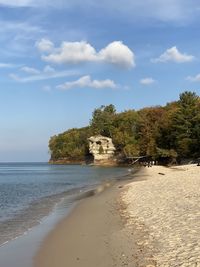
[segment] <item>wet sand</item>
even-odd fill
[[[200,168],[195,165],[188,165],[171,168],[167,168],[159,166],[154,166],[151,168],[144,168],[136,175],[132,181],[126,181],[117,183],[103,192],[94,196],[88,198],[79,203],[69,216],[62,221],[57,226],[44,241],[35,258],[35,267],[121,267],[125,266],[132,267],[173,267],[177,266],[186,267],[200,267],[200,199]]]
[[[61,221],[53,231],[48,236],[45,240],[35,258],[35,267],[42,267],[95,267],[130,266],[134,267],[133,255],[132,257],[133,244],[131,241],[129,230],[124,232],[124,223],[120,213],[119,196],[124,189],[124,185],[128,182],[117,182],[117,183],[104,191],[98,194],[83,200],[78,204],[68,217]]]

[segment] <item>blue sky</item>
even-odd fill
[[[193,0],[139,0],[115,0],[105,1],[87,0],[83,1],[77,0],[0,0],[0,111],[1,117],[0,140],[0,161],[47,161],[49,157],[48,152],[48,141],[50,137],[69,128],[86,126],[90,120],[92,111],[97,107],[111,103],[115,105],[118,111],[141,108],[145,106],[162,105],[170,101],[177,99],[180,93],[186,90],[191,90],[200,94],[200,52],[199,48],[200,40],[199,32],[200,20],[200,2]]]

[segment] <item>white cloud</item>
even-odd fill
[[[185,79],[190,81],[193,82],[200,82],[200,74],[195,75],[197,76],[189,76]]]
[[[194,60],[195,58],[194,56],[186,54],[187,53],[182,53],[178,50],[176,46],[171,47],[173,48],[168,49],[162,54],[157,58],[152,60],[152,62],[156,63],[159,62],[169,62],[169,61],[177,63],[181,63],[190,62]]]
[[[45,60],[45,61],[59,64],[64,63],[79,63],[88,61],[92,61],[96,60],[96,52],[94,48],[89,44],[83,41],[81,42],[64,42],[62,43],[60,48],[58,48],[52,53],[46,56],[41,57]]]
[[[106,47],[99,52],[99,58],[103,60],[110,63],[125,67],[129,67],[128,68],[132,66],[133,68],[135,65],[135,57],[133,52],[125,45],[120,41],[115,41],[111,43]]]
[[[58,89],[67,90],[77,87],[83,88],[86,87],[98,89],[109,88],[113,89],[117,88],[117,86],[114,81],[110,80],[111,79],[101,80],[92,80],[90,76],[88,75],[86,76],[84,76],[79,79],[75,81],[67,82],[63,84],[57,86]]]
[[[140,83],[143,85],[150,85],[156,82],[153,78],[149,77],[145,78],[144,78],[140,80]]]
[[[51,51],[46,49],[44,43],[44,39],[40,40],[42,41],[37,42],[37,46],[40,51],[50,52],[46,55],[42,55],[42,59],[47,62],[50,62],[56,64],[76,64],[86,62],[105,62],[122,67],[129,68],[135,66],[135,57],[134,53],[130,50],[128,46],[124,45],[122,41],[115,41],[109,44],[104,48],[98,52],[95,49],[95,48],[88,43],[84,41],[78,42],[63,42],[59,48],[53,48],[54,46],[52,42],[48,40],[45,40],[45,43],[50,43]]]
[[[25,66],[21,68],[21,71],[25,71],[24,72],[29,74],[36,75],[40,73],[40,71],[34,68],[28,67],[29,66]]]
[[[53,50],[54,48],[54,44],[49,40],[44,38],[40,40],[41,41],[36,42],[36,46],[39,51],[44,52],[49,52]]]
[[[11,73],[9,76],[12,79],[18,82],[26,83],[27,82],[32,82],[36,81],[52,79],[57,78],[72,76],[77,75],[80,73],[76,71],[71,70],[73,71],[68,71],[48,72],[44,72],[37,75],[33,75],[25,77],[22,77],[16,74]]]

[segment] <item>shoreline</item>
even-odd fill
[[[71,178],[74,186],[67,191],[45,198],[44,197],[44,202],[38,201],[33,203],[38,203],[39,205],[33,205],[34,209],[29,208],[28,213],[24,212],[25,216],[19,216],[19,223],[25,221],[26,225],[22,223],[20,225],[24,227],[30,222],[26,218],[37,219],[35,226],[28,227],[26,231],[19,232],[16,239],[12,239],[0,248],[0,266],[9,267],[33,267],[33,259],[41,244],[46,237],[67,214],[75,207],[77,203],[89,197],[101,192],[119,179],[127,180],[128,173],[127,169],[118,169],[114,168],[113,169],[95,167],[97,168],[87,168],[81,166],[78,170],[78,176],[76,175],[77,171],[77,168],[71,170],[75,170],[75,181]],[[4,236],[3,235],[6,229],[2,228],[1,240]],[[45,210],[45,216],[36,216],[38,213],[43,215]],[[30,214],[34,211],[32,217],[28,216]],[[11,230],[9,233],[14,234]],[[79,176],[83,173],[83,177]],[[83,180],[83,184],[79,182]],[[13,254],[13,258],[9,256]],[[8,228],[11,226],[8,223]],[[9,237],[6,233],[5,236]],[[49,203],[51,207],[49,208]]]
[[[126,231],[126,238],[124,238],[124,223],[119,210],[120,206],[118,196],[123,192],[125,185],[130,183],[130,182],[141,178],[139,173],[138,173],[130,175],[123,180],[117,181],[109,186],[104,185],[104,189],[101,186],[96,189],[96,194],[90,196],[80,201],[74,208],[67,217],[60,221],[44,240],[34,259],[34,267],[54,267],[71,266],[76,267],[80,266],[84,267],[97,266],[95,267],[116,266],[125,266],[127,261],[131,261],[124,256],[130,254],[131,249],[128,236],[131,234]],[[123,245],[120,243],[123,239]],[[132,258],[131,254],[128,258]]]
[[[59,222],[56,226],[44,240],[34,259],[34,267],[121,267],[125,266],[132,267],[169,267],[180,266],[189,267],[193,266],[200,267],[200,258],[199,254],[200,248],[200,196],[199,192],[200,186],[199,168],[195,165],[183,165],[174,167],[153,166],[152,168],[142,168],[139,173],[134,174],[132,180],[118,181],[110,187],[98,194],[94,195],[79,202],[69,215]]]
[[[1,233],[0,240],[0,247],[25,234],[29,232],[33,228],[40,224],[43,219],[51,214],[56,207],[63,199],[67,199],[71,203],[86,197],[94,192],[95,188],[104,183],[108,182],[112,182],[112,180],[118,179],[118,171],[116,171],[112,178],[112,169],[109,174],[108,168],[104,169],[102,173],[100,168],[98,173],[94,168],[89,168],[86,166],[78,166],[78,175],[76,175],[76,167],[72,166],[73,170],[70,169],[71,165],[63,167],[69,167],[69,172],[73,173],[68,174],[68,169],[62,171],[62,167],[58,167],[58,186],[57,186],[55,177],[55,188],[51,187],[52,182],[50,179],[50,183],[49,190],[45,184],[42,194],[38,195],[34,192],[41,190],[36,190],[37,183],[35,186],[33,193],[30,191],[26,183],[26,190],[30,192],[26,200],[24,196],[21,206],[16,204],[16,210],[13,212],[8,210],[8,216],[6,217],[7,213],[4,210],[4,205],[1,211],[0,231]],[[121,169],[119,172],[119,176],[126,175],[127,171]],[[68,180],[68,177],[63,177],[67,172],[66,176],[69,175],[73,177]],[[81,178],[82,172],[85,177],[79,179],[79,175]],[[54,169],[48,173],[52,173],[54,177]],[[89,177],[87,180],[87,172],[89,170]],[[47,167],[48,169],[49,165],[45,164]],[[94,179],[90,176],[95,176]],[[61,189],[61,185],[64,184]],[[86,170],[84,174],[84,169]],[[45,180],[44,184],[47,182]],[[64,175],[62,176],[62,172]],[[60,174],[61,178],[59,178]]]

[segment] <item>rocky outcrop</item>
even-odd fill
[[[98,136],[93,136],[88,139],[89,143],[89,152],[93,155],[94,159],[94,164],[101,165],[113,165],[115,162],[114,154],[115,152],[115,148],[112,142],[112,139],[101,135],[96,135]]]

